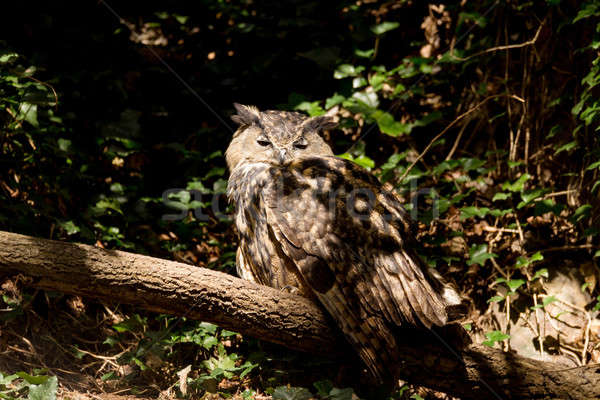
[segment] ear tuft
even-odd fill
[[[326,115],[322,115],[307,119],[304,123],[304,129],[309,130],[314,130],[316,131],[332,129],[336,127],[337,123],[332,116]]]
[[[234,106],[237,112],[237,114],[232,115],[231,118],[234,122],[240,125],[251,125],[254,123],[258,122],[259,118],[259,111],[256,107],[252,106],[242,105],[238,103],[233,103]]]

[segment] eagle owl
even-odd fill
[[[374,377],[381,381],[389,379],[390,367],[402,356],[398,353],[394,331],[396,327],[413,326],[423,327],[442,326],[448,323],[450,309],[462,301],[455,290],[443,283],[439,275],[425,265],[413,250],[414,239],[409,218],[395,195],[385,190],[373,175],[350,161],[335,157],[331,149],[319,135],[319,131],[335,126],[329,116],[308,117],[300,113],[280,111],[259,111],[256,107],[234,104],[237,112],[231,119],[239,125],[226,152],[226,159],[230,172],[227,193],[229,200],[235,204],[235,219],[240,241],[236,259],[237,271],[242,278],[280,289],[290,288],[302,295],[317,299],[334,319]]]

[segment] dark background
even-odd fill
[[[442,4],[413,1],[225,1],[169,2],[27,1],[3,5],[0,20],[0,82],[0,230],[144,253],[233,273],[236,238],[230,221],[211,212],[208,202],[214,196],[227,208],[222,192],[228,176],[222,154],[231,139],[233,102],[255,105],[262,109],[297,109],[315,115],[331,109],[336,93],[340,128],[324,134],[335,152],[369,168],[409,203],[412,191],[435,187],[441,214],[432,220],[432,198],[417,203],[423,255],[472,300],[469,323],[482,338],[499,328],[489,321],[491,299],[498,291],[498,268],[514,280],[522,280],[523,311],[531,306],[531,295],[544,292],[531,278],[540,269],[575,271],[590,300],[587,309],[597,308],[598,190],[598,108],[596,83],[600,81],[597,25],[600,8],[599,3],[552,0],[527,2],[450,2]],[[37,292],[5,292],[7,305],[22,313],[5,323],[22,337],[32,335],[32,326],[22,327],[23,319],[33,312],[43,317],[34,320],[52,337],[59,325],[45,318],[55,312],[72,312],[67,296],[45,298]],[[292,370],[311,364],[305,359],[276,367],[286,371],[271,382],[266,377],[276,368],[264,360],[257,362],[264,371],[227,393],[251,389],[259,392],[294,380]],[[164,221],[161,216],[175,211],[163,203],[163,191],[181,187],[204,193],[198,204],[184,194],[171,198],[188,216],[181,221]],[[123,379],[129,374],[113,370],[118,387],[148,386],[148,378],[131,357],[121,362],[132,370],[135,384]],[[162,327],[158,317],[125,307],[120,315],[126,322],[142,315],[147,321],[130,330]],[[245,361],[260,344],[240,337],[234,346]],[[214,347],[200,351],[192,363],[197,376],[208,373],[201,361],[216,353]],[[77,318],[97,318],[103,306],[81,300],[88,307]],[[65,354],[53,364],[74,368],[81,362]],[[162,389],[177,380],[173,373],[164,373],[155,385]],[[515,268],[521,258],[529,261],[538,250],[545,258]],[[510,229],[496,240],[486,226]],[[211,217],[206,221],[195,220],[192,210],[198,208]],[[106,321],[97,341],[109,335],[113,321]],[[183,366],[177,351],[162,359]],[[54,346],[40,343],[40,355],[53,354]],[[134,347],[142,343],[134,335],[122,339]],[[376,93],[378,104],[362,101],[368,93]],[[430,143],[431,147],[409,172],[409,167]],[[340,75],[346,65],[365,69]],[[377,33],[382,23],[396,24],[388,31]],[[114,349],[99,345],[94,351],[108,354]],[[100,379],[90,368],[82,372],[90,379]],[[370,57],[360,57],[360,51],[376,50]],[[434,141],[435,136],[451,124],[450,129]],[[61,380],[67,388],[83,389]],[[197,394],[207,389],[199,383]],[[566,249],[544,253],[548,248]]]

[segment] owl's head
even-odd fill
[[[313,156],[326,156],[333,155],[332,150],[319,135],[320,130],[333,128],[335,124],[331,116],[321,116],[311,117],[295,112],[269,110],[261,112],[255,107],[242,105],[234,103],[237,113],[230,118],[239,125],[226,152],[226,159],[230,172],[238,166],[248,163],[264,162],[278,164],[283,164],[298,158]]]

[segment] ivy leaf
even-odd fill
[[[28,400],[56,400],[56,393],[58,384],[56,376],[52,376],[43,383],[38,385],[30,385],[29,388]]]
[[[507,199],[511,197],[511,195],[510,193],[502,192],[498,192],[493,196],[492,201],[502,201]]]
[[[522,268],[527,266],[534,262],[543,260],[543,255],[538,251],[529,258],[523,256],[519,256],[515,265],[515,268]]]
[[[521,279],[511,279],[513,280],[508,280],[506,283],[509,288],[511,292],[514,292],[520,287],[524,284],[525,284],[525,280]]]
[[[374,53],[374,49],[364,50],[357,49],[355,50],[355,54],[357,57],[366,58],[371,58]]]
[[[342,79],[348,77],[352,77],[356,76],[360,73],[365,70],[364,66],[358,66],[356,67],[350,64],[341,64],[343,65],[338,66],[334,72],[334,78],[337,79]]]
[[[0,55],[0,64],[4,63],[8,63],[10,61],[19,57],[20,56],[16,53],[8,53]]]
[[[580,221],[583,219],[588,217],[591,211],[592,207],[589,203],[584,205],[580,206],[569,219],[572,223],[575,223]]]
[[[409,125],[394,120],[394,118],[391,114],[378,110],[371,114],[371,117],[376,121],[378,126],[382,133],[395,137],[404,134],[410,133],[411,129]]]
[[[362,76],[358,76],[352,79],[352,86],[354,89],[362,87],[366,85],[367,84],[367,80],[363,77]]]
[[[66,235],[72,235],[80,232],[80,228],[74,224],[75,223],[71,220],[67,221],[61,221],[57,224],[68,234]]]
[[[600,161],[597,161],[589,165],[586,169],[587,170],[591,170],[596,168],[600,168]]]
[[[15,374],[6,376],[4,375],[0,372],[0,385],[6,386],[11,384],[15,379],[19,378],[19,376]]]
[[[401,25],[397,22],[384,22],[382,23],[371,27],[371,31],[377,35],[381,35],[387,32],[398,28]]]
[[[484,345],[491,347],[493,347],[496,342],[500,342],[510,338],[510,335],[505,334],[500,331],[496,330],[491,332],[485,333],[485,335],[488,339],[489,340],[483,342]]]
[[[566,151],[568,152],[577,146],[577,142],[575,141],[571,141],[557,148],[554,154],[556,155],[564,151]]]
[[[313,385],[317,390],[317,394],[322,397],[328,397],[330,392],[334,387],[330,380],[324,380],[322,381],[318,381],[313,384]]]
[[[487,259],[496,258],[498,255],[487,252],[488,248],[487,244],[481,244],[479,245],[475,245],[469,249],[469,253],[470,257],[467,261],[467,265],[471,265],[476,264],[483,265]]]
[[[46,382],[50,378],[49,376],[39,375],[34,376],[34,375],[27,374],[26,372],[21,371],[16,373],[17,377],[18,376],[27,382],[27,383],[35,385],[40,385]]]
[[[536,189],[527,191],[521,193],[521,197],[522,201],[517,205],[517,209],[520,209],[527,205],[544,194],[545,194],[546,190],[541,188]]]
[[[334,388],[330,391],[328,399],[335,400],[352,400],[353,396],[353,389],[351,388],[337,389],[339,388]]]
[[[528,174],[522,174],[516,181],[512,182],[512,183],[507,181],[502,185],[502,189],[504,190],[508,190],[512,192],[518,192],[522,191],[527,180],[528,180],[532,177]]]
[[[558,300],[557,299],[555,296],[548,296],[543,299],[543,307],[545,307],[550,304]]]
[[[537,271],[536,272],[532,278],[532,281],[541,277],[548,278],[548,270],[545,268],[543,268]]]
[[[460,218],[460,220],[463,220],[474,217],[485,218],[485,217],[490,211],[490,209],[486,207],[480,208],[472,206],[468,206],[460,209],[461,213]]]
[[[499,302],[504,300],[506,298],[503,296],[494,296],[487,300],[487,303],[494,303]]]
[[[308,113],[311,117],[317,116],[325,114],[325,110],[320,106],[319,101],[310,102],[306,101],[300,103],[293,109],[304,111]]]
[[[600,13],[600,4],[599,4],[595,2],[590,2],[586,4],[579,10],[577,16],[573,19],[573,23],[586,18],[596,16]]]
[[[362,155],[353,159],[354,162],[359,165],[367,169],[369,169],[374,168],[375,164],[374,160],[364,155]]]
[[[326,99],[325,104],[325,109],[329,110],[330,109],[337,105],[342,103],[345,99],[346,98],[342,95],[336,93],[331,97]]]
[[[39,127],[38,116],[37,105],[25,102],[24,102],[19,105],[19,110],[18,114],[17,119],[26,121],[27,122],[36,128]]]
[[[530,260],[531,262],[540,261],[544,259],[543,255],[538,251],[531,256]]]
[[[219,343],[216,337],[214,336],[207,336],[203,339],[202,343],[202,347],[203,347],[206,349],[210,349]]]
[[[275,389],[271,397],[275,400],[308,400],[313,397],[312,393],[305,388],[301,387],[292,387],[280,386]]]
[[[380,73],[377,73],[369,77],[369,83],[373,88],[376,92],[382,88],[383,84],[386,80],[387,79],[385,75]]]
[[[361,155],[357,157],[355,157],[348,153],[344,153],[340,155],[338,155],[338,157],[346,159],[352,161],[357,164],[364,168],[369,169],[373,168],[375,165],[375,161],[370,158],[364,155]]]
[[[367,106],[372,109],[376,109],[379,104],[378,96],[374,91],[367,89],[367,90],[356,92],[352,95],[352,97]]]

